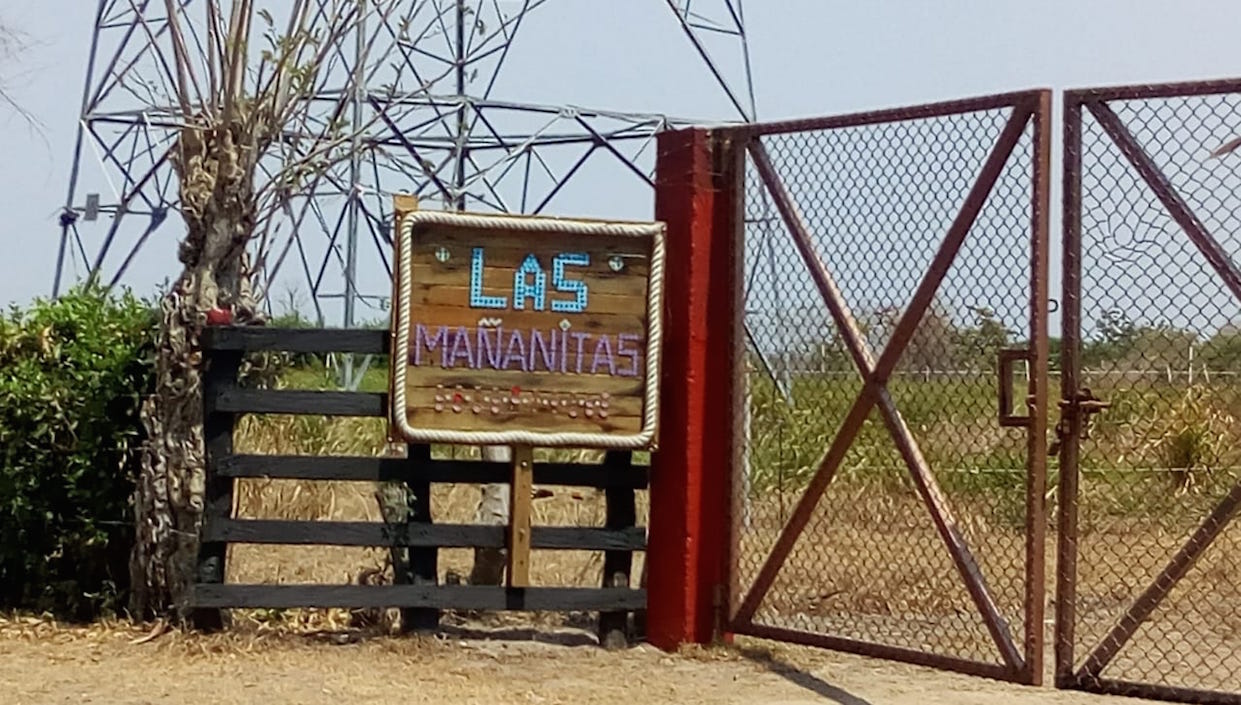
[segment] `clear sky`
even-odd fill
[[[848,112],[1035,87],[1066,88],[1106,84],[1158,82],[1241,76],[1240,24],[1235,0],[868,0],[747,0],[746,5],[760,117],[767,119]],[[17,99],[42,122],[42,133],[33,131],[12,115],[0,113],[0,243],[0,305],[50,293],[58,236],[57,215],[63,204],[96,3],[92,0],[8,0],[0,5],[0,19],[28,35],[31,46],[17,66],[0,66]],[[524,29],[497,97],[719,119],[735,117],[687,44],[663,0],[551,0]],[[170,242],[166,270],[149,260],[132,277],[142,290],[174,273]],[[608,184],[589,184],[588,189],[606,189]]]

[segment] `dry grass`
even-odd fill
[[[863,487],[846,483],[828,490],[755,617],[761,623],[998,663],[1000,656],[920,499],[888,489],[868,494]],[[1234,690],[1241,667],[1241,525],[1227,529],[1138,632],[1104,675],[1176,686]],[[1098,644],[1188,537],[1214,496],[1237,480],[1216,476],[1211,484],[1176,496],[1159,476],[1148,478],[1150,485],[1135,485],[1146,493],[1164,486],[1163,512],[1153,516],[1116,517],[1109,507],[1087,504],[1080,539],[1077,615],[1078,660]],[[995,600],[1019,641],[1023,632],[1024,532],[1006,522],[994,520],[995,510],[968,498],[950,497],[958,521],[983,570]],[[752,505],[750,530],[742,532],[741,585],[748,588],[786,519],[790,507],[769,499]],[[1045,596],[1049,620],[1053,608],[1056,535],[1051,534],[1045,552],[1048,574]],[[1087,482],[1084,492],[1108,492]]]
[[[876,429],[862,437],[760,609],[760,622],[994,662],[999,655],[922,503],[914,493],[885,434]],[[1117,464],[1151,466],[1141,477],[1088,465],[1082,484],[1078,634],[1083,649],[1094,645],[1148,584],[1231,479],[1214,467],[1228,454],[1236,423],[1219,400],[1190,390],[1178,397],[1154,390],[1139,399],[1118,398],[1117,409],[1099,422],[1086,456]],[[910,423],[937,471],[961,529],[979,561],[995,599],[1019,640],[1024,628],[1024,494],[1022,433],[999,429],[971,415],[972,401],[963,385],[926,398],[910,413]],[[1235,656],[1206,661],[1194,654],[1241,652],[1241,564],[1241,536],[1227,532],[1122,653],[1108,674],[1180,685],[1223,684],[1241,665]],[[380,420],[267,417],[245,419],[237,438],[238,451],[292,454],[373,455],[385,453],[384,426]],[[250,480],[240,484],[239,516],[315,520],[380,520],[374,484]],[[229,581],[347,583],[364,570],[383,566],[386,554],[376,549],[240,546],[233,548]],[[741,534],[740,585],[747,588],[798,497],[805,468],[791,465],[782,480],[752,488],[749,528]],[[604,508],[600,492],[561,489],[534,504],[536,524],[601,526]],[[603,557],[597,552],[548,552],[535,554],[533,578],[540,585],[598,585]],[[243,615],[243,622],[261,630],[342,628],[351,624],[349,612],[301,610]],[[478,495],[476,486],[447,485],[434,488],[433,515],[441,522],[472,523]],[[468,550],[440,551],[440,578],[468,573],[473,559]],[[789,442],[813,445],[826,419],[805,417],[786,429]],[[778,459],[752,456],[766,474],[775,463],[802,463],[818,453],[806,447]],[[1055,538],[1050,536],[1047,549],[1049,615],[1052,598]],[[436,448],[437,456],[477,457],[475,449]],[[599,453],[554,458],[598,463]],[[646,496],[640,496],[639,517],[647,515]],[[960,403],[942,406],[950,390]],[[756,428],[756,443],[771,435]]]
[[[377,483],[264,479],[239,480],[236,492],[236,514],[239,518],[320,521],[381,521]],[[230,545],[227,582],[281,584],[299,583],[356,584],[363,572],[382,571],[391,579],[387,550],[376,548],[302,546]],[[235,452],[292,455],[377,456],[388,453],[383,420],[375,419],[272,416],[242,418],[235,439]],[[534,500],[533,522],[541,526],[603,526],[606,513],[603,491],[585,488],[540,488],[552,490],[552,496]],[[602,583],[603,552],[575,551],[535,551],[532,557],[532,583],[541,586],[594,586]],[[357,623],[356,614],[348,610],[235,610],[235,619],[256,624],[310,630],[346,628]],[[435,485],[432,491],[432,515],[437,523],[473,524],[480,492],[477,485]],[[446,549],[439,551],[439,580],[446,581],[450,575],[469,576],[474,553],[467,549]],[[557,461],[600,462],[602,453],[584,451],[572,454],[560,453]],[[649,505],[646,492],[637,493],[638,525],[644,525]],[[476,449],[435,449],[436,456],[463,455],[477,457]],[[642,568],[643,554],[635,554],[634,584]],[[549,460],[549,453],[539,452],[539,459]],[[541,621],[559,622],[558,618],[550,617]]]
[[[995,662],[999,655],[920,500],[898,472],[881,479],[865,472],[844,474],[827,494],[757,617],[762,622]],[[1229,478],[1211,475],[1186,493],[1157,492],[1167,484],[1153,473],[1144,483],[1127,478],[1118,485],[1090,474],[1084,482],[1079,595],[1079,632],[1083,645],[1098,640],[1160,569]],[[1241,538],[1227,533],[1114,665],[1117,673],[1168,680],[1172,671],[1146,657],[1179,644],[1183,652],[1203,653],[1202,648],[1241,650],[1237,586],[1241,584]],[[958,478],[945,485],[958,522],[975,552],[1003,614],[1018,635],[1023,630],[1024,540],[1020,515],[1023,487],[1019,474]],[[239,516],[312,520],[380,520],[372,483],[247,480],[239,487]],[[238,582],[353,582],[362,571],[384,566],[386,552],[374,548],[235,546],[227,579]],[[267,417],[244,420],[237,439],[238,451],[375,455],[385,452],[382,423],[370,420]],[[748,585],[799,495],[793,490],[762,494],[750,504],[751,526],[742,536],[740,585]],[[556,488],[554,496],[535,502],[536,524],[601,526],[605,509],[599,491]],[[292,610],[238,613],[239,622],[255,633],[346,629],[355,623],[349,611]],[[598,585],[603,557],[598,552],[536,552],[532,578],[539,585]],[[431,504],[437,522],[472,523],[479,492],[476,485],[435,486]],[[440,551],[440,579],[469,573],[473,555],[467,550]],[[1123,490],[1135,494],[1143,510],[1120,512],[1113,506]],[[1203,680],[1220,679],[1224,661],[1198,666]],[[1054,536],[1048,546],[1047,565],[1054,566]],[[638,515],[645,517],[648,502],[642,493]],[[558,625],[558,618],[542,616],[537,623]],[[1184,518],[1183,526],[1169,526],[1169,516]]]

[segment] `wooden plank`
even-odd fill
[[[411,258],[410,269],[415,299],[425,303],[467,307],[470,300],[469,282],[472,274],[472,246],[417,247]],[[635,300],[645,305],[649,283],[649,256],[621,258],[624,264],[620,271],[611,271],[609,253],[586,248],[581,250],[591,258],[591,264],[583,266],[575,265],[565,269],[569,278],[589,284],[592,310],[609,311],[615,302],[625,307]],[[494,245],[490,234],[486,241],[481,283],[484,294],[510,299],[517,279],[517,272],[529,255],[534,255],[545,278],[552,275],[552,263],[559,251],[533,242],[517,248]],[[554,282],[547,280],[547,303],[549,310],[553,300],[572,300],[573,294],[556,290]],[[429,293],[442,289],[453,293],[444,293],[442,300],[425,298]],[[447,255],[447,261],[441,261],[440,255]]]
[[[503,546],[504,538],[500,527],[468,525],[451,525],[411,524],[407,527],[399,526],[389,527],[381,522],[341,521],[315,521],[235,519],[206,522],[203,531],[204,539],[234,543],[301,545],[369,546],[434,546],[450,548],[481,546]]]
[[[591,550],[614,551],[644,551],[646,544],[646,531],[644,527],[630,527],[619,529],[584,527],[551,527],[535,526],[532,530],[532,548],[540,550]]]
[[[608,279],[649,278],[650,262],[648,254],[622,257],[622,269],[616,272],[611,269],[610,254],[600,249],[586,251],[591,259],[590,265],[574,265],[566,267],[565,274],[572,279],[588,278],[592,281],[600,281]],[[447,246],[448,261],[440,261],[437,255],[438,247],[428,253],[425,249],[415,253],[412,271],[416,280],[423,276],[433,276],[437,273],[469,274],[472,268],[472,247]],[[516,249],[485,244],[484,272],[507,273],[508,281],[493,280],[500,286],[511,286],[513,277],[524,262],[526,255],[531,254],[530,248]],[[546,248],[535,248],[534,253],[545,273],[552,270],[554,254]],[[484,286],[488,285],[491,280],[484,278]]]
[[[510,485],[510,518],[508,530],[507,573],[507,583],[509,587],[525,588],[530,585],[531,522],[533,493],[533,449],[528,446],[512,447],[512,479]]]
[[[504,430],[511,427],[534,431],[559,432],[573,431],[586,432],[612,432],[635,433],[642,428],[641,416],[609,414],[607,418],[579,416],[575,419],[564,413],[554,414],[474,414],[472,409],[463,408],[461,413],[455,413],[446,407],[439,412],[425,406],[418,407],[416,398],[408,407],[407,416],[412,424],[421,428],[437,428],[467,430]],[[424,402],[428,406],[434,402]]]
[[[641,417],[645,401],[638,395],[610,395],[605,400],[601,394],[589,392],[565,392],[541,388],[519,387],[520,392],[514,396],[511,387],[481,386],[472,389],[461,385],[407,386],[407,398],[421,405],[439,402],[449,406],[459,403],[468,414],[475,405],[501,422],[504,417],[521,411],[528,414],[535,409],[543,409],[550,415],[563,415],[575,411],[580,417],[588,410],[594,415],[603,411],[607,417]]]
[[[476,460],[432,460],[416,463],[403,458],[250,455],[233,455],[221,460],[215,471],[222,477],[245,478],[362,481],[380,482],[387,481],[476,484],[507,483],[510,472],[509,464]],[[649,485],[648,467],[633,466],[623,471],[601,465],[566,463],[536,463],[534,467],[534,484],[602,488],[610,487],[644,489]]]
[[[204,414],[203,427],[206,472],[203,511],[206,516],[231,520],[234,509],[235,479],[218,473],[217,465],[232,455],[236,414],[216,412]],[[243,355],[235,350],[218,353],[209,360],[201,382],[206,390],[235,385]],[[227,543],[204,541],[199,544],[197,574],[202,582],[223,583],[226,573]],[[199,630],[214,631],[224,628],[223,615],[217,610],[193,610],[190,622]]]
[[[219,519],[206,522],[203,532],[204,541],[239,543],[293,545],[390,546],[457,548],[504,548],[507,544],[504,527],[483,525],[411,524],[407,527],[389,527],[381,522],[264,520],[252,519]],[[644,550],[646,532],[641,528],[614,529],[587,527],[532,527],[529,539],[531,548],[542,550]]]
[[[335,585],[224,585],[202,584],[194,587],[194,604],[199,607],[224,608],[370,608],[410,607],[463,610],[566,611],[632,610],[645,608],[645,590],[553,587],[509,588],[494,586],[440,586],[418,585],[345,586]]]
[[[573,419],[561,416],[534,416],[514,417],[497,421],[479,418],[467,418],[463,415],[440,414],[422,409],[411,409],[408,416],[410,423],[420,428],[471,431],[520,429],[550,433],[573,432],[637,433],[642,427],[641,418],[612,416],[605,421],[586,419]]]
[[[623,530],[636,526],[636,498],[633,490],[616,488],[609,488],[605,491],[606,509],[605,527],[614,530]],[[605,551],[602,575],[602,588],[629,588],[631,583],[632,552],[627,550]],[[628,644],[628,612],[622,611],[600,612],[598,626],[599,642],[609,648],[622,648]],[[617,472],[623,472],[632,465],[632,452],[609,452],[603,464]]]
[[[565,233],[545,232],[515,232],[483,231],[471,228],[428,226],[436,229],[430,232],[424,227],[415,228],[412,239],[412,257],[434,256],[435,251],[441,246],[449,248],[451,252],[468,253],[476,245],[484,242],[488,249],[493,247],[503,250],[520,250],[540,252],[562,251],[587,252],[610,255],[616,254],[626,259],[649,259],[652,241],[651,237],[623,237],[583,234],[574,235],[572,247],[565,247]]]
[[[449,308],[465,310],[475,315],[485,315],[493,311],[485,309],[473,309],[469,307],[470,295],[468,283],[462,285],[413,283],[410,300],[414,307],[410,310],[420,310],[424,308]],[[648,304],[646,296],[646,288],[629,287],[631,291],[624,293],[598,292],[592,285],[589,296],[590,313],[641,315],[646,313]],[[507,315],[512,317],[523,312],[507,310],[495,310],[495,315]],[[561,314],[571,322],[584,314]],[[552,298],[549,293],[548,305],[549,309]]]
[[[645,351],[646,323],[645,312],[637,314],[601,313],[592,311],[589,315],[571,314],[549,311],[523,311],[519,316],[524,329],[547,331],[557,329],[563,320],[569,320],[573,330],[594,333],[631,333],[643,336],[639,346]],[[446,307],[418,310],[411,318],[411,335],[415,324],[422,324],[433,329],[442,325],[455,328],[464,322],[474,324],[481,318],[490,318],[487,311],[465,307]],[[498,317],[505,320],[507,312],[497,311]]]
[[[332,391],[243,389],[235,388],[215,389],[213,397],[208,397],[209,409],[218,412],[338,416],[383,417],[387,415],[388,401],[386,393],[339,392]]]
[[[409,573],[405,582],[414,585],[436,585],[438,581],[438,549],[434,547],[409,547],[408,552]],[[409,522],[415,525],[428,525],[432,523],[431,492],[431,483],[424,479],[407,482],[407,492],[411,494]],[[402,629],[408,632],[432,632],[438,629],[440,617],[439,612],[432,608],[411,608],[402,611]],[[408,463],[418,467],[430,462],[431,449],[429,445],[408,446]]]
[[[435,238],[426,238],[414,244],[411,259],[417,264],[464,272],[471,271],[474,245],[485,247],[485,268],[517,269],[529,254],[534,254],[545,271],[551,269],[553,257],[562,252],[587,253],[591,258],[590,265],[575,265],[567,269],[578,278],[586,271],[590,277],[607,276],[643,275],[649,271],[650,241],[636,245],[634,241],[628,240],[619,242],[613,237],[588,237],[579,241],[575,236],[573,247],[563,247],[563,239],[555,243],[490,232],[478,234],[477,240],[469,243],[458,242],[453,235],[434,243]],[[613,255],[620,255],[625,266],[619,274],[610,268],[609,259]],[[440,261],[441,248],[446,252],[448,260]]]
[[[421,308],[413,314],[408,349],[409,364],[424,367],[456,368],[459,373],[479,369],[520,373],[625,376],[620,370],[628,369],[631,376],[640,376],[641,368],[633,365],[645,355],[647,347],[645,322],[636,314],[593,313],[570,315],[534,311],[510,313],[459,307]],[[617,368],[616,373],[607,369],[608,352]],[[526,317],[539,318],[545,325],[539,326],[529,324]],[[596,348],[606,343],[607,350],[600,349],[598,364],[594,364]],[[632,320],[637,324],[625,328],[620,323]],[[427,321],[434,318],[441,321],[433,325]]]
[[[530,373],[514,371],[499,372],[480,370],[446,369],[437,365],[432,366],[410,367],[407,373],[407,388],[432,388],[442,386],[453,391],[459,387],[465,390],[497,389],[508,390],[515,386],[522,390],[564,393],[600,394],[607,393],[613,397],[629,396],[641,398],[644,389],[642,377],[612,377],[604,375],[558,375],[553,378],[545,373]]]
[[[588,282],[592,299],[594,294],[634,296],[645,298],[649,280],[649,265],[645,262],[633,262],[620,272],[612,272],[604,262],[595,260],[599,263],[588,267],[572,267],[566,269],[566,276],[576,280]],[[444,286],[465,288],[470,276],[470,261],[442,263],[421,258],[414,261],[411,270],[413,286],[427,289]],[[506,296],[511,295],[520,262],[498,262],[489,247],[482,282],[483,294]],[[573,301],[573,294],[556,290],[553,282],[548,280],[548,301],[560,300]],[[542,258],[545,272],[550,272],[550,258]],[[469,300],[467,289],[462,305]]]
[[[387,354],[389,350],[388,343],[388,332],[384,330],[348,329],[287,329],[252,326],[213,327],[204,330],[202,343],[205,350],[250,352],[271,351],[314,354],[321,353]]]
[[[350,456],[327,457],[321,456],[247,455],[233,455],[221,462],[217,470],[221,475],[238,478],[367,481],[378,482],[411,480],[420,474],[405,458]],[[451,481],[441,477],[431,481],[438,482]]]

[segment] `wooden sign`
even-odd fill
[[[592,221],[414,211],[398,217],[393,324],[393,425],[409,443],[650,449],[656,442],[664,224]]]

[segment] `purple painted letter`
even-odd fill
[[[627,367],[622,367],[617,369],[616,374],[620,376],[631,377],[639,376],[639,361],[640,349],[629,349],[627,343],[636,343],[641,340],[641,336],[629,333],[620,333],[618,337],[617,355],[628,359],[631,364]]]
[[[422,351],[433,352],[438,346],[441,351],[441,363],[446,362],[448,353],[447,346],[447,326],[437,327],[434,337],[429,337],[426,326],[422,324],[416,324],[413,343],[412,364],[419,367],[422,363]]]

